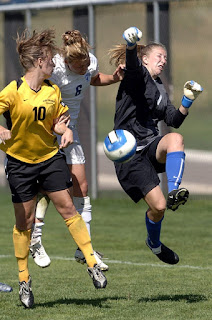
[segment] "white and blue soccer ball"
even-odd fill
[[[110,132],[109,133],[106,137],[104,141],[103,148],[106,155],[109,159],[117,163],[123,163],[127,162],[132,159],[135,154],[137,145],[135,137],[128,131],[126,130],[121,129],[117,129]]]

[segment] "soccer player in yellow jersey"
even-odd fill
[[[59,88],[47,79],[51,76],[54,66],[52,58],[57,49],[55,45],[55,35],[53,30],[48,29],[39,33],[34,30],[31,36],[26,30],[17,38],[17,49],[21,63],[25,71],[25,75],[17,81],[13,81],[0,92],[0,114],[5,114],[9,128],[0,125],[0,137],[1,141],[0,148],[6,153],[7,159],[6,171],[12,195],[12,201],[14,206],[16,222],[13,231],[13,242],[19,270],[19,296],[22,303],[27,309],[34,305],[34,299],[31,287],[31,279],[28,268],[28,258],[32,223],[33,225],[38,189],[42,188],[63,218],[74,240],[81,250],[86,258],[89,273],[96,288],[105,288],[108,281],[96,263],[90,237],[84,221],[73,205],[72,196],[72,183],[68,167],[63,154],[59,150],[66,147],[73,142],[73,133],[67,126],[69,119],[68,108],[61,100],[61,94]],[[61,142],[59,147],[54,132],[61,135]]]

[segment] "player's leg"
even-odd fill
[[[162,261],[169,264],[175,264],[179,262],[179,258],[177,254],[167,247],[160,241],[161,227],[164,216],[164,214],[166,207],[166,201],[162,192],[158,185],[149,192],[147,194],[144,198],[149,207],[146,213],[146,221],[147,235],[146,244],[157,257]]]
[[[73,200],[75,206],[77,210],[82,217],[85,222],[90,236],[91,236],[91,230],[90,225],[92,218],[92,207],[90,201],[90,197],[86,194],[88,194],[88,185],[86,177],[85,169],[85,165],[84,163],[82,164],[75,164],[69,165],[70,170],[71,172],[73,184],[73,191],[74,195]],[[94,251],[94,254],[98,264],[103,271],[108,271],[109,267],[102,261],[102,257],[103,257],[101,253]],[[79,248],[78,248],[75,253],[75,257],[76,261],[82,263],[83,265],[86,261],[84,256]]]
[[[57,210],[63,218],[68,228],[70,233],[78,247],[79,247],[85,256],[88,267],[88,271],[90,276],[92,276],[93,282],[96,288],[103,288],[106,286],[107,282],[106,278],[99,268],[95,259],[90,236],[86,227],[86,225],[80,214],[77,211],[73,203],[71,190],[72,185],[70,173],[69,169],[65,161],[65,158],[59,153],[53,157],[53,158],[46,162],[42,169],[41,176],[41,186],[54,205]]]
[[[94,253],[89,234],[84,221],[81,216],[76,210],[74,206],[68,189],[55,192],[46,192],[57,210],[63,218],[67,226],[72,237],[77,245],[83,253],[87,263],[88,267],[88,273],[92,278],[94,285],[97,289],[101,288],[105,288],[107,284],[106,278],[98,266],[95,258]]]
[[[85,158],[83,150],[79,140],[78,132],[77,132],[76,128],[73,128],[74,140],[75,142],[64,150],[66,155],[66,161],[69,167],[71,173],[73,184],[73,191],[74,199],[73,197],[74,204],[77,210],[81,215],[86,224],[90,237],[91,235],[91,228],[90,226],[92,218],[92,207],[90,202],[90,198],[88,195],[88,185],[86,177],[85,166]],[[103,255],[96,251],[94,251],[95,257],[102,271],[107,271],[109,268],[102,260]],[[75,253],[75,257],[76,261],[83,264],[86,262],[84,256],[78,247]]]
[[[156,157],[159,162],[166,163],[166,171],[168,186],[168,193],[169,191],[167,202],[167,208],[174,211],[178,209],[179,205],[183,204],[187,201],[189,194],[188,190],[185,188],[179,188],[182,180],[184,169],[185,161],[184,144],[182,135],[175,133],[169,133],[162,138],[158,144],[156,155]]]
[[[27,308],[31,308],[34,303],[34,297],[31,288],[31,278],[29,273],[28,264],[28,258],[30,241],[31,233],[31,228],[34,218],[34,213],[36,201],[35,196],[32,200],[21,203],[14,203],[14,207],[16,219],[16,224],[13,230],[13,239],[15,254],[17,260],[19,271],[19,297],[23,305]]]
[[[35,216],[35,221],[32,227],[31,241],[30,246],[30,252],[33,258],[35,263],[39,266],[43,268],[47,267],[50,265],[51,261],[43,246],[41,238],[42,236],[42,229],[44,225],[44,220],[49,204],[50,200],[49,200],[48,196],[40,192],[38,194],[36,207]]]
[[[13,205],[14,207],[16,223],[13,230],[13,239],[15,255],[17,259],[19,274],[19,297],[23,305],[27,308],[32,308],[34,301],[34,299],[31,288],[31,278],[29,274],[28,263],[28,258],[32,223],[33,225],[36,201],[37,187],[37,165],[31,166],[7,155],[7,160],[5,165],[5,169],[11,191]]]

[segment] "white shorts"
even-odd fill
[[[78,133],[76,126],[70,126],[70,128],[73,132],[73,134],[74,142],[66,148],[63,149],[64,152],[66,156],[66,163],[69,164],[84,164],[85,162],[85,157],[80,141]],[[57,135],[58,142],[60,145],[61,137],[61,136]]]

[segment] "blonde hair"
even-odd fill
[[[21,35],[17,34],[17,37],[16,42],[17,46],[16,48],[19,55],[19,59],[21,64],[26,71],[35,66],[34,64],[37,60],[39,58],[45,59],[49,51],[52,55],[54,55],[58,49],[55,43],[55,31],[52,29],[47,29],[41,32],[37,32],[34,30],[31,36],[30,33],[26,28]]]
[[[110,64],[115,64],[113,65],[117,66],[120,64],[125,64],[126,60],[126,45],[124,44],[118,44],[108,51],[108,53],[110,57]],[[138,58],[142,61],[143,56],[146,55],[148,56],[149,54],[154,48],[161,47],[166,50],[166,48],[163,44],[154,42],[152,42],[147,45],[142,45],[138,44],[137,47],[137,54]]]
[[[62,54],[64,58],[68,63],[72,63],[74,61],[86,61],[89,57],[89,51],[91,47],[90,46],[86,39],[81,35],[80,31],[76,30],[71,30],[73,31],[69,31],[65,32],[62,36],[63,44],[62,50]]]

